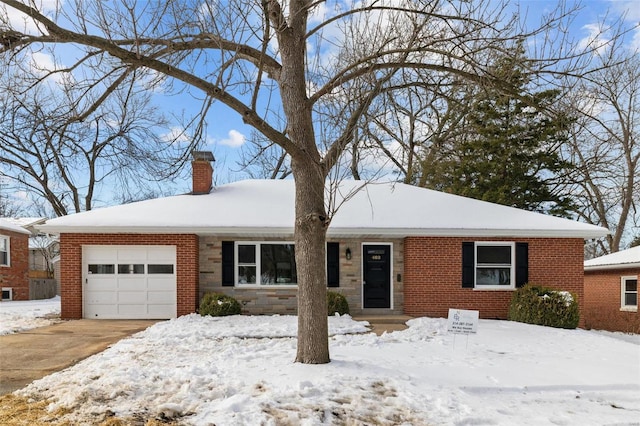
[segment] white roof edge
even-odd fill
[[[602,231],[596,230],[557,230],[505,229],[433,229],[411,228],[334,228],[330,227],[327,233],[328,237],[347,236],[366,236],[371,235],[393,237],[397,238],[411,236],[424,236],[479,237],[526,237],[549,238],[580,238],[585,239],[603,237],[607,231],[602,227]],[[78,227],[61,227],[42,225],[37,229],[53,233],[108,233],[155,234],[159,233],[168,234],[228,235],[240,235],[244,234],[257,236],[278,234],[293,235],[294,228],[268,227],[134,227],[100,227],[96,226]]]
[[[635,262],[631,263],[627,263],[611,264],[599,265],[585,266],[584,269],[586,271],[611,270],[616,270],[627,269],[640,268],[640,262]]]
[[[0,232],[5,231],[23,234],[30,235],[31,235],[31,231],[28,230],[22,227],[23,226],[16,225],[8,221],[2,220],[0,222]]]

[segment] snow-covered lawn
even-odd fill
[[[15,393],[36,399],[49,398],[51,413],[62,406],[71,411],[67,418],[72,424],[90,424],[108,415],[140,419],[155,418],[176,418],[180,423],[199,425],[542,425],[638,425],[640,421],[640,339],[636,336],[578,330],[563,330],[503,321],[480,320],[477,334],[467,337],[447,335],[445,319],[418,318],[409,322],[409,330],[376,336],[366,332],[365,324],[347,317],[330,317],[332,363],[325,365],[303,365],[294,363],[296,318],[288,316],[243,316],[215,318],[190,315],[157,324],[64,371],[43,378]]]
[[[53,324],[59,321],[60,311],[60,297],[57,296],[51,299],[23,301],[6,301],[0,302],[0,335],[5,335]]]

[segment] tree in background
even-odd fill
[[[596,51],[593,60],[593,71],[573,84],[575,88],[562,107],[575,115],[571,136],[562,151],[565,160],[574,164],[576,168],[567,180],[565,192],[572,194],[578,206],[577,212],[584,221],[605,227],[613,232],[603,240],[597,241],[586,256],[593,257],[618,251],[624,247],[622,242],[631,240],[640,225],[640,103],[640,58],[637,52],[628,50],[617,42],[607,48]]]
[[[77,79],[87,75],[82,84],[88,94],[99,87],[101,94],[96,101],[108,99],[122,77],[135,71],[157,75],[165,90],[195,91],[203,97],[202,120],[214,102],[219,102],[239,114],[245,123],[255,128],[265,139],[280,146],[289,156],[295,191],[294,237],[298,284],[298,335],[296,361],[306,363],[329,363],[325,265],[326,232],[331,220],[325,201],[325,181],[337,168],[354,139],[360,121],[381,94],[405,91],[418,76],[417,71],[453,76],[461,80],[511,91],[510,82],[495,77],[487,66],[486,56],[502,51],[514,41],[561,29],[557,24],[569,16],[563,11],[547,17],[541,27],[526,34],[517,27],[517,16],[509,20],[502,15],[505,5],[486,2],[450,1],[375,0],[360,3],[262,0],[233,0],[214,2],[168,0],[159,3],[66,1],[58,11],[46,12],[35,1],[26,4],[18,0],[0,0],[10,11],[20,11],[37,23],[31,32],[0,17],[0,50],[3,62],[15,65],[18,58],[33,46],[63,46],[74,49],[72,71]],[[560,51],[547,51],[530,72],[567,72],[575,66],[575,61],[561,61],[572,56],[571,46],[561,41],[555,45]]]
[[[159,132],[167,132],[165,119],[149,104],[149,95],[144,92],[136,92],[134,75],[110,93],[109,99],[102,101],[98,98],[74,99],[83,89],[68,81],[56,80],[33,86],[38,77],[37,73],[28,74],[29,70],[5,74],[0,80],[0,162],[4,179],[13,189],[23,191],[31,195],[33,205],[30,209],[46,216],[60,216],[92,209],[95,201],[100,201],[99,190],[109,182],[118,193],[108,195],[109,199],[124,201],[134,193],[139,194],[154,181],[170,179],[176,168],[173,164],[178,153],[175,145],[159,136]]]
[[[510,57],[498,57],[491,71],[493,76],[509,83],[513,88],[512,92],[499,91],[490,86],[476,86],[462,85],[462,97],[453,101],[453,105],[460,106],[451,114],[456,131],[450,131],[446,140],[437,145],[439,153],[423,158],[423,186],[460,195],[528,210],[550,213],[556,215],[565,215],[573,209],[570,197],[559,192],[559,180],[572,166],[560,158],[559,149],[566,140],[569,122],[565,115],[552,112],[551,108],[558,100],[560,92],[556,90],[533,91],[529,88],[531,79],[526,70],[530,68],[521,48],[517,48],[518,55]]]

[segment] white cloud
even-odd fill
[[[47,31],[41,26],[37,26],[34,20],[27,15],[13,8],[4,5],[4,7],[10,27],[17,31],[29,34],[40,34]],[[64,2],[61,0],[41,0],[34,5],[39,11],[45,15],[52,15],[52,13],[61,8]]]
[[[587,36],[579,40],[578,45],[580,49],[593,49],[597,53],[602,53],[607,48],[610,41],[606,36],[606,29],[602,27],[602,25],[598,23],[594,23],[590,24],[586,24],[581,28],[589,34]]]
[[[184,128],[176,127],[172,127],[169,132],[161,135],[161,139],[166,142],[173,143],[188,143],[190,140],[190,136],[186,132]]]
[[[228,132],[228,138],[223,139],[217,142],[221,145],[227,146],[235,148],[242,146],[245,142],[246,138],[243,134],[236,130],[233,129]]]

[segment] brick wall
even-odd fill
[[[198,236],[189,234],[60,234],[60,240],[61,272],[60,276],[61,298],[61,318],[66,319],[77,319],[82,318],[82,245],[175,245],[177,260],[177,316],[195,312],[198,301],[198,275],[199,267],[198,262],[199,254]]]
[[[529,282],[575,293],[582,310],[583,302],[583,240],[566,238],[561,239],[541,238],[505,238],[407,237],[405,241],[404,304],[406,314],[416,316],[447,317],[449,308],[479,310],[481,318],[491,318],[506,319],[513,290],[478,290],[462,287],[462,243],[466,241],[478,241],[525,242],[529,243]]]
[[[28,235],[4,230],[0,230],[0,235],[10,238],[9,244],[10,248],[9,259],[10,266],[0,266],[0,287],[12,289],[12,296],[13,300],[29,300],[29,279],[28,274],[29,268],[28,263],[29,259],[28,240]]]
[[[271,287],[265,286],[258,288],[226,287],[221,285],[222,277],[221,273],[222,257],[221,253],[223,240],[228,241],[236,240],[249,241],[245,238],[235,238],[229,237],[221,238],[209,236],[200,238],[200,297],[206,292],[212,291],[227,294],[237,299],[243,306],[243,312],[251,314],[297,314],[297,287]],[[332,242],[340,242],[340,286],[328,290],[339,292],[347,298],[352,316],[364,313],[397,314],[403,313],[403,280],[397,281],[397,275],[403,273],[403,239],[394,239],[383,242],[393,244],[393,275],[392,279],[393,295],[393,309],[362,310],[362,281],[361,262],[362,242],[373,244],[381,241],[364,241],[357,239],[328,239]],[[352,256],[351,260],[346,260],[345,253],[347,247],[351,248]],[[269,239],[269,241],[292,241],[284,239]]]
[[[640,268],[632,269],[607,270],[599,271],[585,271],[584,281],[585,285],[585,305],[584,310],[585,328],[640,333],[640,313],[636,310],[636,312],[621,310],[621,276],[635,276],[640,277]]]

